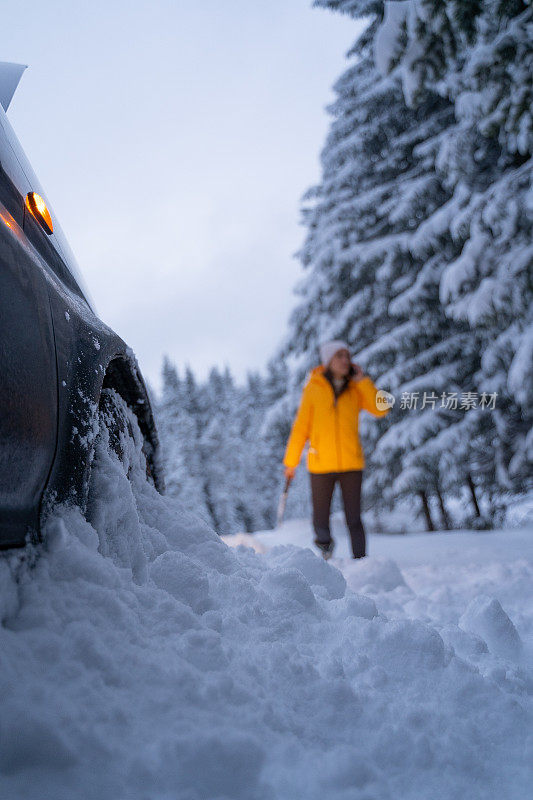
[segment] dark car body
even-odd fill
[[[162,492],[163,484],[158,455],[158,440],[147,391],[134,354],[124,341],[97,317],[79,284],[76,264],[53,213],[54,232],[49,236],[27,207],[26,196],[35,191],[48,202],[7,119],[4,109],[0,107],[0,547],[23,545],[29,537],[38,538],[43,520],[55,503],[74,503],[85,509],[101,391],[112,387],[124,398],[135,414],[144,438],[148,472],[157,488]]]

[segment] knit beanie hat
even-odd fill
[[[320,357],[324,366],[327,367],[335,353],[341,349],[345,349],[349,351],[349,348],[345,341],[338,340],[326,341],[319,346]]]

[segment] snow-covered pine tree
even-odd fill
[[[248,371],[245,386],[238,388],[237,396],[240,437],[240,445],[242,449],[242,484],[240,502],[245,531],[251,532],[268,528],[272,517],[272,506],[269,488],[272,477],[269,473],[269,466],[266,462],[260,432],[261,425],[268,405],[268,396],[266,391],[265,380],[258,371]]]
[[[405,13],[408,3],[370,0],[317,0],[315,4],[371,20],[350,54],[360,58],[336,83],[337,100],[329,110],[335,115],[322,157],[323,181],[307,193],[304,219],[308,232],[300,257],[309,274],[296,289],[303,299],[292,315],[282,352],[296,362],[292,395],[316,360],[316,345],[322,338],[347,338],[361,364],[380,385],[393,391],[399,399],[403,392],[429,393],[429,408],[412,412],[398,409],[378,424],[361,421],[362,438],[372,467],[363,496],[371,503],[417,493],[426,512],[431,512],[426,492],[433,491],[445,525],[447,515],[442,490],[457,494],[463,489],[475,514],[480,515],[477,492],[481,486],[490,497],[497,488],[517,488],[524,473],[523,453],[532,449],[523,429],[523,415],[470,406],[468,392],[497,392],[493,381],[486,382],[488,342],[484,348],[484,332],[463,313],[450,313],[450,304],[442,301],[446,270],[461,254],[461,212],[485,181],[493,145],[457,145],[455,159],[447,158],[459,128],[455,98],[438,85],[415,80],[412,73],[420,68],[420,51]],[[474,43],[477,16],[483,4],[470,4],[471,15],[463,2],[416,3],[412,5],[451,10],[451,15],[433,13],[432,36],[426,46],[426,74],[436,74],[447,61],[466,58],[464,54]],[[510,427],[518,432],[510,449],[505,446]],[[462,39],[454,35],[454,26],[464,25]],[[521,235],[518,248],[524,265],[524,241]],[[521,347],[519,363],[523,364],[527,347]],[[532,377],[526,366],[514,371]],[[513,470],[518,479],[514,483],[506,478]],[[502,94],[502,75],[494,78]],[[517,226],[527,235],[527,222]],[[517,81],[523,89],[524,69]],[[459,401],[453,408],[453,391]]]
[[[181,381],[174,365],[165,357],[162,370],[163,385],[161,398],[157,406],[157,421],[165,474],[166,494],[179,500],[187,510],[196,514],[213,526],[214,520],[205,502],[204,471],[201,459],[198,437],[198,426],[194,414],[195,405],[191,400],[195,395],[196,387],[192,373],[189,369],[187,380]]]
[[[388,12],[378,34],[382,51],[382,73],[401,78],[407,103],[415,108],[429,92],[436,92],[453,104],[456,122],[438,148],[437,163],[452,197],[449,205],[454,211],[443,218],[439,233],[452,244],[441,252],[442,274],[439,296],[448,317],[467,322],[480,341],[481,366],[475,377],[480,390],[497,394],[497,404],[490,414],[480,409],[470,415],[471,437],[487,469],[486,488],[494,494],[519,491],[531,486],[533,451],[533,414],[530,400],[533,389],[533,246],[531,241],[533,206],[531,185],[533,137],[532,110],[533,92],[533,8],[521,0],[448,0],[436,3],[431,0],[411,0],[401,3],[387,3]]]
[[[180,433],[180,420],[182,412],[180,400],[180,382],[176,368],[165,355],[162,370],[162,392],[160,400],[157,406],[157,421],[165,478],[166,493],[171,496],[179,498],[181,490],[185,466],[183,460],[182,448],[183,444]]]
[[[199,383],[190,367],[186,368],[185,376],[181,381],[174,366],[166,358],[163,365],[163,392],[157,407],[159,428],[167,477],[167,493],[179,499],[188,510],[198,513],[220,533],[251,532],[273,526],[282,479],[281,459],[288,430],[284,434],[285,438],[263,437],[263,430],[266,411],[286,389],[287,369],[281,360],[269,364],[266,379],[258,372],[249,373],[244,387],[236,385],[229,370],[212,369],[206,383]]]
[[[221,373],[215,366],[210,372],[204,389],[206,422],[200,438],[200,444],[205,476],[206,503],[214,519],[217,532],[222,535],[246,530],[246,510],[243,505],[244,489],[244,449],[241,437],[238,395],[233,379],[228,369]]]

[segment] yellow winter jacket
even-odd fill
[[[366,376],[358,381],[351,379],[348,385],[335,401],[335,394],[332,385],[324,375],[325,368],[322,364],[313,369],[303,391],[300,405],[291,430],[282,464],[288,467],[296,467],[299,463],[304,446],[308,438],[310,443],[307,459],[308,471],[314,473],[321,473],[365,469],[365,458],[358,431],[359,411],[364,409],[377,417],[385,416],[391,408],[379,409],[376,404],[376,395],[377,389],[370,377]]]

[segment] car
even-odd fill
[[[160,459],[158,438],[148,392],[136,359],[130,347],[98,317],[83,287],[77,264],[47,198],[5,114],[24,69],[23,65],[0,63],[0,497],[0,548],[8,548],[40,541],[44,521],[57,503],[74,504],[86,511],[98,420],[103,405],[114,411],[110,398],[119,396],[134,414],[143,438],[147,477],[159,492],[165,491]]]

